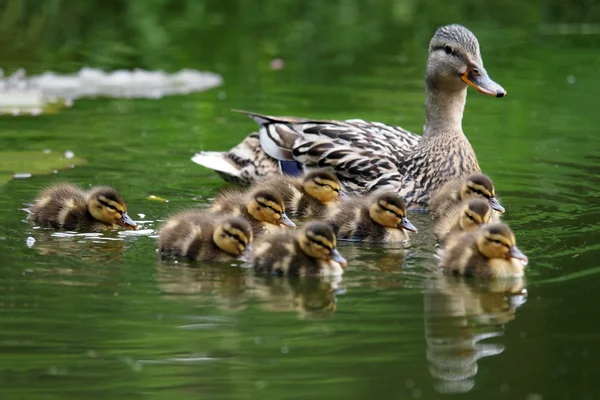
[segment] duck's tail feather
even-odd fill
[[[253,133],[243,141],[228,152],[222,152],[204,151],[196,154],[192,157],[192,161],[207,168],[214,170],[226,181],[245,186],[250,184],[267,176],[279,173],[279,165],[277,161],[267,155],[261,148],[258,133]]]

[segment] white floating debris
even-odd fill
[[[35,239],[32,237],[27,237],[26,242],[27,247],[32,248],[35,243]]]
[[[118,234],[120,236],[146,236],[151,235],[155,231],[151,229],[141,229],[139,230],[135,230],[119,231]]]
[[[145,218],[145,214],[138,213],[137,215],[141,218],[144,219]]]
[[[30,173],[16,173],[14,174],[13,175],[13,179],[27,179],[32,177],[32,174]]]
[[[84,67],[78,73],[61,75],[50,71],[27,78],[25,70],[21,68],[8,77],[3,78],[4,72],[0,69],[0,112],[16,115],[26,114],[35,115],[42,113],[44,107],[50,104],[60,102],[69,108],[75,99],[91,97],[131,98],[159,99],[165,96],[174,95],[183,95],[207,90],[221,85],[223,81],[222,77],[216,73],[185,69],[170,74],[163,71],[148,71],[140,69],[105,72],[99,69]]]
[[[70,159],[74,158],[75,154],[73,151],[67,150],[64,154],[65,158]]]

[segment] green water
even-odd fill
[[[509,3],[484,12],[479,5],[468,18],[456,9],[448,8],[449,17],[468,25],[480,39],[483,58],[490,75],[508,91],[508,97],[495,100],[470,91],[463,125],[484,170],[493,177],[509,222],[530,262],[526,282],[508,284],[434,279],[436,246],[427,214],[411,218],[420,230],[407,248],[341,244],[340,251],[350,262],[342,281],[263,281],[236,266],[199,265],[194,269],[158,262],[154,235],[86,237],[58,237],[32,227],[21,210],[43,186],[63,180],[83,185],[109,184],[118,188],[126,199],[130,215],[151,231],[172,211],[208,202],[224,184],[212,173],[189,161],[196,151],[228,149],[256,127],[251,120],[228,110],[236,108],[281,115],[379,120],[420,132],[424,119],[423,80],[427,41],[438,21],[415,3],[388,18],[386,10],[354,10],[344,25],[337,20],[327,29],[327,16],[289,8],[262,16],[273,25],[261,24],[261,9],[244,9],[241,3],[182,44],[173,39],[174,50],[134,59],[148,66],[177,62],[223,74],[225,85],[205,93],[159,100],[83,100],[55,115],[0,119],[0,150],[36,152],[69,150],[88,161],[85,165],[0,185],[0,395],[1,399],[200,398],[238,399],[375,398],[446,398],[448,392],[462,392],[465,399],[590,399],[600,397],[597,387],[600,329],[597,314],[600,279],[600,165],[597,58],[600,47],[597,35],[551,35],[532,12],[538,9]],[[128,60],[99,58],[104,48],[88,58],[112,67]],[[275,56],[284,58],[285,69],[271,72],[268,61]],[[413,12],[422,19],[401,25],[403,14]],[[559,9],[545,5],[546,15],[560,15]],[[368,21],[382,21],[376,25],[358,23],[362,12]],[[526,288],[527,296],[504,296]],[[34,57],[36,68],[49,67]],[[153,194],[169,202],[147,200]],[[27,172],[28,159],[24,158],[21,172]]]

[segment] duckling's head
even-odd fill
[[[460,213],[459,224],[460,228],[464,231],[473,231],[481,225],[489,223],[492,210],[488,202],[482,199],[472,199],[464,206]]]
[[[245,218],[241,217],[229,217],[217,223],[213,235],[213,241],[220,249],[227,253],[238,257],[248,250],[253,239],[251,226]]]
[[[426,78],[428,87],[452,92],[464,90],[467,85],[484,94],[497,97],[504,97],[507,93],[502,87],[490,79],[483,65],[478,41],[474,34],[461,25],[452,24],[438,28],[430,42]]]
[[[481,230],[477,232],[477,246],[481,254],[490,259],[516,259],[522,261],[523,264],[527,264],[528,260],[526,256],[517,248],[514,234],[508,226],[502,223],[495,224],[484,226]]]
[[[307,194],[323,203],[331,202],[337,200],[340,195],[341,185],[337,177],[332,172],[320,169],[322,170],[316,170],[309,172],[304,176],[302,184],[304,190]]]
[[[133,230],[137,229],[137,224],[128,216],[126,206],[120,194],[114,189],[110,187],[99,187],[91,191],[88,197],[87,206],[89,213],[97,220],[110,225],[119,225],[127,229]]]
[[[251,216],[257,220],[276,225],[285,225],[290,227],[294,227],[296,226],[285,213],[285,206],[283,201],[279,195],[268,190],[259,190],[252,193],[248,207],[248,211]]]
[[[505,212],[504,207],[500,205],[496,197],[493,181],[488,176],[481,174],[474,174],[467,177],[461,189],[461,197],[463,200],[480,196],[488,200],[491,207],[495,210],[501,213]]]
[[[407,208],[405,203],[397,194],[388,192],[375,196],[369,208],[369,216],[377,223],[385,227],[400,229],[417,232],[417,228],[410,222],[406,216],[407,214]]]
[[[347,265],[347,261],[343,258],[336,248],[336,238],[332,230],[326,223],[314,221],[306,223],[298,235],[298,241],[301,249],[308,256],[319,260],[328,261],[332,260],[343,266]]]

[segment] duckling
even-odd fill
[[[522,277],[524,273],[524,268],[528,261],[527,257],[517,248],[514,234],[508,226],[502,223],[483,226],[477,230],[463,234],[442,252],[441,265],[448,274],[482,277]]]
[[[407,219],[407,208],[405,203],[395,192],[386,192],[366,197],[354,198],[340,204],[328,221],[338,238],[377,243],[383,243],[403,241],[409,238],[406,231],[417,232],[416,227]]]
[[[321,219],[325,217],[335,205],[340,198],[345,198],[340,182],[336,176],[331,172],[325,169],[318,169],[309,171],[301,178],[282,175],[275,175],[264,179],[257,184],[257,187],[278,192],[281,196],[285,204],[286,211],[290,216],[298,218]]]
[[[346,266],[347,262],[336,249],[336,239],[334,234],[326,223],[315,221],[306,223],[298,232],[285,232],[268,236],[264,238],[262,243],[256,247],[252,260],[252,264],[258,274],[292,275],[306,275],[310,276],[325,275],[341,275],[343,271],[342,267]]]
[[[263,189],[259,188],[247,194],[237,190],[225,191],[216,199],[210,211],[227,214],[240,215],[247,219],[251,226],[254,236],[257,236],[267,232],[280,225],[284,225],[290,227],[296,226],[285,213],[285,206],[283,200],[274,189]]]
[[[479,174],[473,174],[452,180],[448,182],[434,195],[429,204],[429,211],[436,219],[446,215],[451,207],[460,203],[463,201],[480,196],[488,201],[493,210],[503,214],[506,210],[500,204],[495,196],[494,184],[490,178],[486,175],[477,173]]]
[[[120,194],[114,189],[110,187],[96,187],[87,192],[81,188],[70,184],[58,184],[46,188],[41,191],[31,207],[29,218],[40,226],[66,230],[89,231],[98,231],[121,228],[133,230],[137,229],[137,224],[128,216],[125,204]]]
[[[210,212],[195,210],[181,212],[168,218],[161,227],[159,233],[159,248],[162,256],[179,256],[198,261],[204,261],[223,262],[232,260],[241,256],[248,250],[253,239],[252,230],[248,221],[244,217],[218,215]]]
[[[435,235],[441,243],[445,243],[448,238],[455,237],[464,232],[469,232],[477,229],[481,225],[490,223],[492,211],[488,201],[476,198],[453,206],[448,209],[447,214],[441,217],[436,223],[434,230]]]

